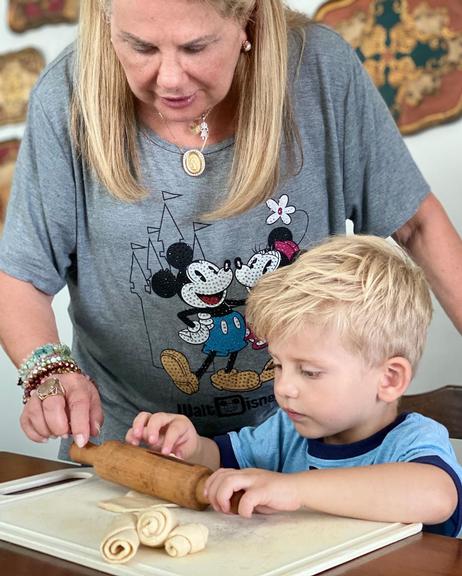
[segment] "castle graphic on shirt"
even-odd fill
[[[201,233],[214,224],[193,223],[192,232],[181,230],[174,217],[174,202],[180,195],[164,192],[162,216],[158,226],[147,227],[147,245],[132,243],[132,265],[130,273],[130,291],[139,297],[147,331],[147,337],[151,339],[143,304],[145,298],[176,299],[179,309],[173,322],[178,322],[178,342],[183,344],[181,351],[172,347],[161,350],[159,358],[153,357],[153,364],[162,366],[174,385],[186,395],[192,395],[198,392],[205,374],[212,370],[210,381],[214,388],[225,391],[253,391],[274,377],[270,361],[259,371],[237,369],[236,364],[240,352],[249,346],[256,351],[266,349],[266,342],[259,340],[245,322],[245,298],[260,277],[290,263],[300,251],[299,244],[307,232],[309,218],[305,211],[299,210],[289,204],[289,198],[285,193],[278,200],[270,199],[266,203],[269,213],[264,224],[269,227],[264,242],[264,248],[256,250],[249,249],[249,255],[235,254],[221,262],[214,262],[205,255],[201,243]],[[290,226],[293,216],[298,211],[306,222],[302,237],[295,241]],[[189,359],[184,350],[184,342],[192,348],[201,347],[201,358],[198,363],[196,349]],[[237,283],[242,290],[242,298],[231,298],[229,291]],[[219,358],[223,366],[215,370],[214,364]],[[185,240],[192,235],[192,243]]]

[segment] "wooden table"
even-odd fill
[[[418,534],[411,537],[324,572],[324,576],[462,576],[462,540],[428,534]],[[102,576],[102,572],[94,570],[8,543],[0,541],[0,575],[5,576]],[[24,456],[6,452],[0,452],[0,483],[27,476],[64,468],[70,466],[63,463]]]

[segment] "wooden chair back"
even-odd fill
[[[450,438],[457,439],[462,439],[462,386],[449,385],[431,391],[418,394],[406,395],[401,398],[399,409],[400,412],[407,412],[414,411],[431,418],[441,423],[448,429]]]

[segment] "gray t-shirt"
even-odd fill
[[[31,96],[27,125],[21,148],[0,251],[0,268],[11,276],[27,281],[48,294],[56,294],[66,283],[70,293],[70,313],[74,328],[73,353],[84,371],[97,380],[106,416],[102,438],[122,438],[139,410],[180,412],[191,417],[201,434],[214,435],[263,421],[275,408],[266,347],[245,325],[245,296],[261,274],[290,262],[296,252],[331,234],[344,234],[346,218],[353,220],[355,232],[388,236],[405,223],[415,212],[429,189],[411,158],[386,107],[351,48],[336,33],[318,25],[310,25],[300,61],[301,42],[295,36],[290,43],[292,101],[303,144],[303,166],[297,175],[283,180],[271,200],[237,217],[208,224],[199,216],[221,201],[227,193],[226,184],[233,156],[233,138],[205,148],[206,170],[200,177],[192,178],[184,173],[178,148],[144,127],[138,131],[143,183],[150,192],[146,199],[130,204],[114,199],[87,168],[72,144],[69,127],[69,99],[72,87],[73,47],[68,48],[44,71]]]

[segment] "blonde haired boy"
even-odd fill
[[[280,409],[264,423],[211,439],[199,436],[189,419],[181,415],[139,413],[127,435],[127,441],[137,444],[142,441],[162,451],[218,470],[208,480],[206,490],[213,507],[218,511],[229,512],[231,495],[244,489],[238,513],[249,518],[253,512],[289,511],[306,508],[333,514],[379,521],[402,522],[423,522],[425,530],[453,536],[462,530],[462,469],[457,461],[445,428],[436,422],[416,413],[399,414],[398,403],[410,383],[421,355],[432,310],[430,294],[422,272],[401,249],[380,238],[368,236],[343,236],[332,238],[304,253],[292,264],[263,277],[252,291],[247,303],[246,318],[258,336],[267,340],[274,365],[274,391]]]

